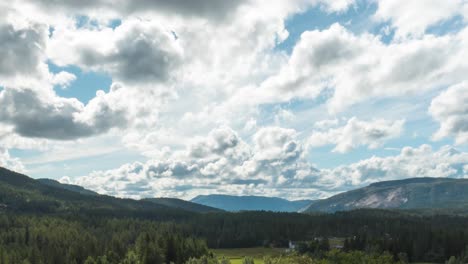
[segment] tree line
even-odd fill
[[[175,224],[144,220],[130,219],[92,219],[85,222],[48,216],[0,214],[0,264],[60,264],[67,263],[71,264],[114,263],[139,263],[143,264],[156,263],[171,263],[182,264],[192,257],[200,257],[208,253],[208,249],[204,240],[183,233]]]
[[[343,252],[363,252],[367,255],[388,253],[396,260],[404,259],[408,261],[443,262],[453,257],[460,259],[467,255],[468,235],[468,217],[453,215],[412,215],[407,213],[381,210],[360,210],[330,214],[311,215],[292,213],[256,212],[189,214],[169,220],[164,217],[152,218],[152,216],[107,214],[90,214],[79,212],[60,214],[29,213],[25,214],[3,210],[0,214],[0,264],[9,263],[78,263],[173,263],[180,264],[208,254],[210,248],[235,248],[265,246],[270,247],[287,247],[289,241],[303,241],[308,242],[305,247],[297,249],[302,253],[315,252],[320,254],[307,254],[311,257],[320,257],[327,252],[327,245],[315,238],[338,237],[344,240]]]

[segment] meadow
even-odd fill
[[[223,249],[214,249],[210,250],[219,258],[225,257],[231,261],[231,264],[241,264],[244,257],[253,257],[255,264],[263,264],[264,257],[270,256],[273,257],[277,257],[287,252],[287,248],[274,248],[258,247],[253,248],[245,248]]]

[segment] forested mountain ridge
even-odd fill
[[[468,209],[468,179],[432,178],[411,178],[403,180],[389,181],[374,183],[366,187],[342,193],[323,200],[318,201],[307,208],[305,212],[314,212],[318,211],[325,212],[331,212],[349,210],[360,208],[402,209]]]
[[[54,180],[44,179],[35,180],[24,175],[0,167],[0,204],[3,209],[31,212],[51,213],[62,212],[71,212],[83,210],[97,213],[101,213],[106,210],[118,215],[131,215],[136,214],[151,217],[158,217],[187,216],[192,213],[217,212],[224,210],[229,211],[258,210],[282,212],[296,212],[306,208],[305,212],[331,212],[364,208],[399,209],[409,209],[415,212],[428,209],[435,210],[468,210],[468,179],[428,178],[413,178],[409,179],[374,183],[366,187],[339,194],[323,200],[314,201],[310,200],[292,201],[274,197],[213,195],[199,196],[189,201],[171,198],[148,198],[140,200],[126,199],[97,194],[80,186],[62,184]]]
[[[212,195],[200,195],[192,199],[191,202],[197,203],[212,207],[218,208],[223,210],[235,212],[238,211],[260,211],[293,212],[298,212],[305,208],[314,202],[313,200],[303,200],[291,201],[284,199],[275,197],[255,196],[240,196],[226,195],[214,194]]]
[[[388,252],[396,260],[403,252],[408,260],[441,263],[452,256],[463,256],[468,242],[468,217],[460,215],[415,215],[407,211],[364,209],[343,212],[307,214],[259,211],[195,213],[173,208],[145,200],[122,199],[101,195],[88,195],[45,184],[21,174],[0,168],[0,263],[50,263],[54,264],[69,263],[91,264],[102,263],[140,263],[144,264],[167,263],[185,264],[189,258],[208,254],[208,248],[238,248],[267,246],[286,247],[290,241],[312,241],[317,238],[334,237],[344,239],[344,251],[355,250],[377,254]]]
[[[203,213],[206,212],[216,212],[221,210],[219,209],[187,201],[181,199],[173,198],[145,198],[140,200],[146,202],[151,202],[155,204],[166,206],[172,208],[181,209],[186,211]],[[71,191],[86,195],[100,195],[93,191],[84,188],[84,187],[76,185],[68,184],[61,183],[57,181],[52,179],[43,178],[35,180],[43,184],[53,187],[60,188]]]
[[[187,211],[203,213],[208,212],[221,212],[222,210],[220,209],[196,203],[175,198],[166,198],[162,197],[160,198],[146,198],[141,200],[143,201],[147,201],[152,202],[158,204],[164,205],[169,207],[182,209]]]
[[[58,181],[51,179],[44,178],[36,180],[40,182],[40,183],[48,185],[54,187],[62,188],[68,190],[80,193],[80,194],[93,195],[99,195],[99,194],[95,192],[84,188],[84,187],[77,185],[67,184],[61,183]]]
[[[56,213],[77,213],[86,212],[90,214],[106,214],[118,216],[138,216],[152,218],[164,218],[173,219],[181,217],[187,217],[191,212],[180,209],[171,208],[165,205],[155,203],[147,201],[139,201],[131,199],[126,199],[103,195],[94,195],[84,194],[76,190],[70,190],[69,187],[65,187],[55,184],[46,183],[42,180],[35,180],[25,175],[8,170],[0,167],[0,203],[4,210],[26,213],[41,213],[45,214]]]

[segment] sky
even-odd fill
[[[24,173],[34,178],[53,178],[63,183],[76,184],[103,194],[132,198],[171,197],[190,199],[201,194],[259,195],[298,199],[319,199],[379,181],[419,177],[468,178],[468,0],[290,0],[286,1],[256,0],[221,1],[215,0],[98,0],[92,1],[12,0],[0,4],[0,166]]]

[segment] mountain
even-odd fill
[[[14,212],[24,213],[61,214],[100,215],[106,214],[110,216],[123,217],[141,217],[155,219],[174,219],[190,217],[193,213],[179,208],[172,208],[168,206],[147,201],[142,201],[95,194],[90,191],[84,190],[76,186],[68,186],[48,180],[35,180],[25,175],[0,167],[0,210],[8,210]]]
[[[215,208],[175,198],[147,198],[140,200],[146,202],[151,202],[155,204],[166,206],[172,208],[181,209],[186,211],[202,213],[209,212],[218,212],[222,210]],[[37,181],[43,184],[53,187],[60,188],[71,191],[79,193],[85,195],[100,195],[93,191],[86,189],[81,186],[68,184],[64,184],[52,179],[42,178],[44,179],[37,179]]]
[[[84,187],[76,185],[66,184],[61,183],[57,181],[56,180],[43,178],[44,179],[37,179],[37,181],[43,184],[54,187],[65,189],[71,191],[77,192],[81,194],[88,195],[97,195],[99,194],[95,192],[84,188]]]
[[[468,179],[432,178],[410,178],[410,179],[380,182],[372,184],[366,187],[342,193],[316,202],[310,205],[304,212],[330,212],[350,210],[360,208],[402,209],[463,209],[468,208]]]
[[[217,194],[215,195],[200,195],[192,199],[191,202],[200,204],[228,211],[251,211],[258,210],[284,212],[299,212],[315,201],[310,200],[304,200],[290,201],[285,199],[273,197],[253,196],[241,196],[221,195]]]
[[[166,206],[173,208],[177,208],[182,209],[188,211],[201,213],[214,212],[221,212],[222,210],[212,207],[180,199],[174,198],[145,198],[147,199],[143,199],[143,201],[147,201],[158,204]]]

